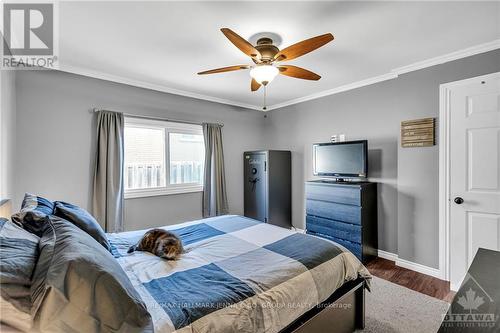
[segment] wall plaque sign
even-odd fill
[[[431,146],[435,145],[435,118],[422,118],[424,119],[410,120],[401,122],[401,143],[402,147],[424,147]]]

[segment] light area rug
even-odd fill
[[[449,303],[417,292],[382,279],[373,276],[371,292],[366,291],[365,296],[365,329],[356,332],[383,333],[398,333],[402,332],[409,333],[435,333],[439,328],[444,315],[449,307]]]

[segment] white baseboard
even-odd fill
[[[443,279],[442,272],[438,269],[430,267],[403,259],[399,258],[397,254],[392,253],[381,250],[378,250],[378,257],[395,262],[395,265],[401,267],[417,272],[438,278],[439,279]]]
[[[388,260],[392,261],[396,261],[398,259],[398,255],[393,253],[387,252],[382,250],[378,250],[378,257]]]
[[[430,267],[420,264],[416,263],[406,260],[398,258],[395,263],[398,266],[408,269],[440,279],[443,279],[440,270],[435,268]]]

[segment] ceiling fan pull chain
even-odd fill
[[[267,100],[266,102],[267,96],[267,87],[268,86],[264,85],[264,103],[263,110],[267,110]]]

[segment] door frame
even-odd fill
[[[450,208],[451,204],[450,191],[451,176],[450,171],[451,164],[450,157],[450,146],[451,142],[450,137],[451,94],[452,88],[468,84],[474,81],[483,80],[500,77],[500,72],[497,72],[489,74],[442,84],[439,87],[439,94],[440,98],[439,109],[439,118],[438,122],[439,126],[438,138],[439,152],[439,270],[441,278],[446,281],[450,281]],[[449,285],[451,290],[457,290],[460,286]]]

